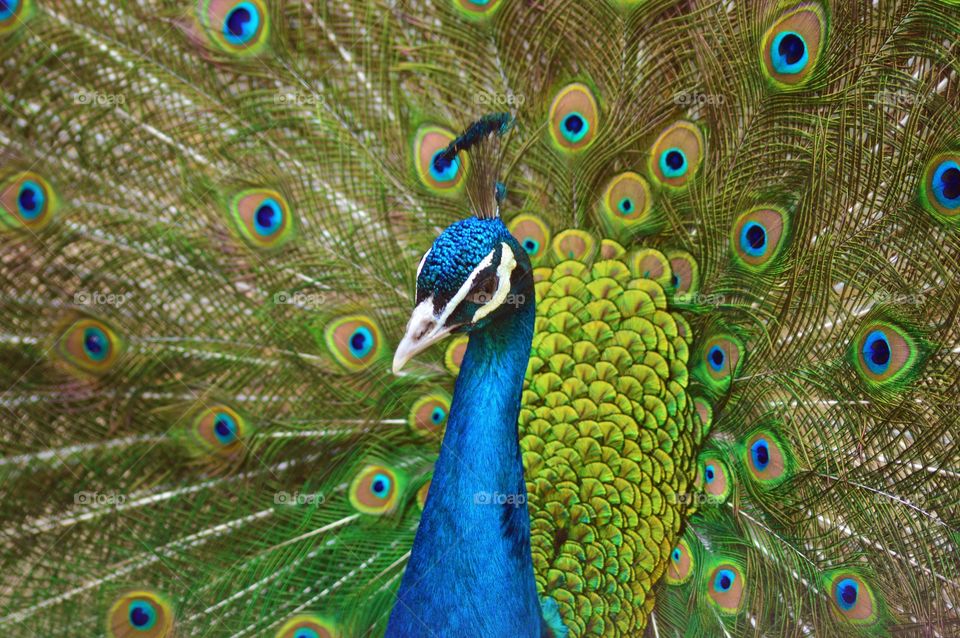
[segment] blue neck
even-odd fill
[[[455,388],[446,431],[425,507],[387,631],[387,637],[432,636],[505,636],[533,638],[540,637],[541,615],[532,566],[529,517],[517,425],[524,377],[528,363],[534,326],[534,303],[526,303],[509,316],[472,333]]]

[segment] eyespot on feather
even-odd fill
[[[342,638],[335,623],[320,616],[305,614],[292,617],[286,622],[276,634],[276,638]]]
[[[4,36],[17,30],[35,15],[35,8],[33,0],[5,0],[0,7],[0,36]]]
[[[671,189],[681,188],[687,185],[696,173],[702,161],[704,150],[704,139],[700,130],[693,122],[679,121],[663,130],[651,147],[648,167],[649,173],[656,182]]]
[[[705,437],[709,432],[712,425],[713,413],[713,409],[709,402],[702,398],[698,397],[694,399],[695,412],[700,422],[702,436]]]
[[[195,410],[191,420],[191,434],[193,439],[204,452],[222,457],[231,456],[241,451],[244,445],[244,440],[249,434],[251,427],[249,420],[241,413],[228,405],[215,403],[210,405],[202,405]]]
[[[785,242],[787,230],[787,218],[784,211],[772,207],[756,207],[740,215],[733,226],[730,237],[730,241],[736,263],[747,268],[760,270],[768,266],[780,252]]]
[[[346,369],[353,372],[362,370],[368,367],[384,355],[385,348],[383,335],[376,323],[370,317],[358,314],[341,317],[330,322],[324,332],[325,343],[332,356]]]
[[[593,255],[596,248],[596,240],[591,234],[585,231],[574,229],[568,229],[557,234],[552,241],[553,254],[560,261],[571,259],[579,261],[588,261]]]
[[[601,241],[599,252],[600,258],[606,260],[620,260],[626,253],[626,249],[619,243],[609,239],[604,238]]]
[[[201,30],[215,47],[224,52],[238,56],[253,56],[263,51],[268,41],[270,30],[270,15],[263,0],[201,0],[198,5],[198,15]]]
[[[0,185],[0,229],[22,230],[38,232],[50,223],[59,204],[55,191],[47,180],[35,172],[26,171],[11,175]]]
[[[528,214],[521,214],[512,219],[508,228],[514,237],[528,255],[533,265],[540,263],[548,248],[550,240],[550,231],[545,222],[538,217]]]
[[[668,250],[665,254],[669,261],[671,274],[670,280],[665,288],[666,292],[672,292],[677,300],[682,301],[696,294],[699,290],[699,269],[697,261],[687,252],[679,250]]]
[[[459,374],[461,364],[468,344],[469,338],[465,335],[459,335],[450,341],[445,351],[444,362],[446,367],[451,374],[455,376]]]
[[[920,189],[920,197],[924,206],[933,216],[939,220],[955,224],[960,223],[960,153],[952,152],[938,155],[928,162],[925,168],[924,175]]]
[[[450,404],[449,398],[439,393],[431,393],[415,401],[408,415],[408,426],[413,433],[426,437],[433,437],[442,435],[449,414]]]
[[[860,328],[854,340],[851,355],[854,367],[870,389],[890,388],[899,389],[912,377],[918,366],[921,352],[918,341],[903,328],[887,321],[876,320],[868,322]]]
[[[355,476],[350,486],[349,493],[349,499],[354,509],[364,514],[379,515],[391,512],[397,504],[398,496],[402,491],[399,474],[385,465],[368,465]]]
[[[589,87],[581,83],[572,83],[560,90],[554,98],[549,109],[549,132],[555,147],[562,151],[571,153],[586,150],[596,138],[599,122],[599,110],[595,99]]]
[[[72,371],[97,376],[105,374],[113,367],[125,348],[125,344],[119,335],[106,323],[92,318],[80,318],[73,322],[58,338],[55,347],[56,354],[69,366]]]
[[[613,229],[642,227],[647,223],[651,221],[650,216],[652,199],[649,186],[644,178],[634,172],[625,172],[612,177],[604,189],[600,205],[601,218],[607,226]]]
[[[764,487],[770,487],[778,485],[789,477],[792,465],[792,460],[788,451],[773,432],[760,430],[746,438],[742,447],[742,462],[747,471],[748,476]]]
[[[446,161],[440,155],[456,137],[455,133],[438,126],[426,125],[417,130],[413,145],[414,161],[416,172],[422,184],[434,193],[444,195],[455,195],[461,192],[465,183],[465,177],[469,167],[469,158],[464,152]]]
[[[731,491],[730,475],[726,465],[716,454],[708,453],[701,458],[701,474],[703,482],[703,490],[709,496],[708,503],[721,504],[726,501]]]
[[[799,86],[809,81],[821,58],[825,47],[828,24],[825,10],[817,3],[804,3],[795,7],[778,18],[767,30],[762,40],[762,63],[764,74],[774,86],[782,89]]]
[[[745,586],[743,572],[740,566],[730,561],[719,561],[714,563],[714,567],[708,571],[706,584],[708,599],[721,612],[727,614],[734,614],[739,611],[742,603]]]
[[[110,638],[166,638],[173,635],[174,616],[170,604],[158,594],[150,591],[141,590],[126,593],[114,602],[107,615],[107,633]]]
[[[454,5],[465,18],[472,20],[483,20],[488,18],[496,12],[501,4],[501,0],[453,0]]]
[[[730,335],[721,334],[707,340],[702,349],[702,359],[696,368],[697,378],[703,382],[706,386],[715,392],[726,392],[737,372],[743,355],[743,347],[739,340]]]
[[[854,572],[843,570],[837,570],[826,574],[824,578],[831,602],[831,607],[836,617],[842,621],[859,626],[869,626],[877,623],[880,617],[880,607],[878,599],[872,589],[862,576]]]
[[[653,248],[645,248],[633,252],[629,261],[632,274],[636,276],[655,281],[666,290],[673,289],[673,272],[669,260],[665,254]]]
[[[234,196],[229,205],[229,212],[236,228],[246,243],[257,249],[271,249],[280,247],[293,236],[295,225],[287,200],[276,190],[258,188],[245,190]]]
[[[683,539],[681,539],[671,552],[670,558],[664,578],[667,584],[672,585],[680,585],[689,581],[694,572],[694,559],[688,543]]]

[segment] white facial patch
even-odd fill
[[[507,298],[510,290],[510,282],[512,272],[516,266],[516,261],[513,253],[511,249],[506,243],[502,243],[502,255],[501,260],[497,268],[498,282],[497,288],[491,300],[479,308],[474,315],[473,322],[478,321],[492,312],[501,306]]]

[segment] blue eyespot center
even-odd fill
[[[712,483],[715,479],[715,469],[713,465],[708,465],[705,469],[705,479],[708,484]]]
[[[449,182],[456,178],[460,165],[459,157],[446,157],[443,153],[445,149],[438,151],[434,154],[430,163],[430,174],[433,179],[439,182]]]
[[[784,35],[778,47],[778,53],[782,56],[788,64],[796,64],[803,56],[806,48],[803,40],[798,34],[790,32]]]
[[[735,581],[735,575],[733,571],[728,569],[722,569],[717,572],[714,582],[714,589],[719,592],[725,592],[729,591]]]
[[[442,423],[446,417],[446,413],[444,409],[438,406],[432,410],[431,415],[431,420],[434,424],[438,425]]]
[[[260,13],[251,2],[242,2],[229,11],[224,21],[223,28],[224,37],[232,44],[241,45],[249,43],[256,35],[259,30],[261,18]]]
[[[293,638],[319,638],[319,634],[315,631],[307,628],[297,630]]]
[[[233,441],[237,438],[237,426],[236,422],[230,415],[221,412],[216,415],[214,425],[214,431],[215,435],[222,443],[227,444]]]
[[[386,498],[389,493],[391,485],[391,479],[386,475],[382,473],[379,473],[375,475],[371,485],[371,490],[373,494],[379,498]]]
[[[767,441],[763,439],[758,439],[751,447],[751,457],[755,468],[759,471],[763,471],[769,465],[770,459],[769,447]]]
[[[256,232],[262,236],[268,236],[277,232],[283,224],[283,212],[278,202],[271,198],[268,198],[263,201],[255,212],[254,219],[254,225]]]
[[[540,244],[535,240],[531,238],[526,238],[523,243],[523,248],[528,254],[533,255],[537,253],[540,248]]]
[[[685,153],[680,149],[675,147],[665,150],[660,156],[659,163],[662,174],[667,178],[674,178],[683,176],[687,171],[687,159]]]
[[[572,112],[564,117],[561,121],[560,127],[563,137],[570,142],[575,143],[583,139],[589,131],[589,124],[585,118],[578,112]]]
[[[136,601],[130,604],[128,617],[131,625],[136,631],[147,631],[153,628],[157,620],[157,615],[155,610],[151,604],[145,601]]]
[[[679,549],[680,548],[674,548],[671,554],[671,559],[675,562],[679,562],[681,558],[681,553]]]
[[[632,213],[634,209],[633,201],[629,198],[625,197],[618,202],[618,208],[620,212],[624,215],[628,215]]]
[[[0,20],[5,20],[11,17],[16,11],[19,5],[19,0],[0,0]]]
[[[43,209],[45,198],[44,192],[40,185],[31,180],[26,180],[21,186],[18,193],[17,203],[19,212],[25,219],[30,220],[37,218]]]
[[[744,252],[751,256],[756,257],[762,256],[766,252],[767,240],[767,234],[765,228],[760,224],[752,221],[744,224],[741,234],[740,245]]]
[[[362,358],[370,353],[374,345],[374,339],[372,334],[368,328],[360,326],[352,333],[349,339],[349,348],[352,355],[357,358]]]
[[[934,173],[932,183],[934,195],[939,203],[950,210],[960,208],[960,164],[953,160],[948,160],[943,162],[939,165]]]
[[[855,606],[858,598],[859,588],[857,581],[847,578],[840,581],[836,587],[836,599],[838,604],[843,610],[848,611]]]
[[[708,362],[713,370],[719,372],[723,370],[726,356],[723,350],[715,344],[710,350],[708,354]]]
[[[891,353],[889,341],[885,334],[880,330],[874,330],[868,334],[863,344],[862,351],[863,358],[870,372],[879,375],[884,373],[889,369],[891,358]]]
[[[771,57],[773,68],[777,73],[789,75],[801,72],[807,65],[809,58],[806,43],[801,35],[792,31],[786,31],[778,34],[774,39],[772,45]]]
[[[679,288],[680,286],[680,279],[678,275],[674,274],[671,277],[671,286],[674,288]]]
[[[83,344],[84,350],[88,357],[93,360],[98,362],[104,360],[108,354],[109,350],[109,341],[105,333],[101,329],[94,327],[89,327],[84,330],[83,339]]]

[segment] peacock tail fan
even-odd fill
[[[389,363],[408,318],[420,259],[441,229],[469,215],[477,172],[500,172],[494,197],[500,215],[532,262],[537,300],[536,328],[519,419],[536,582],[551,633],[559,636],[956,635],[960,628],[960,466],[956,452],[960,405],[960,225],[960,6],[953,0],[838,2],[412,0],[109,2],[0,0],[0,357],[1,635],[374,637],[383,633],[425,502],[467,336],[433,347],[397,377]],[[494,165],[448,147],[473,122],[493,112],[513,118]]]

